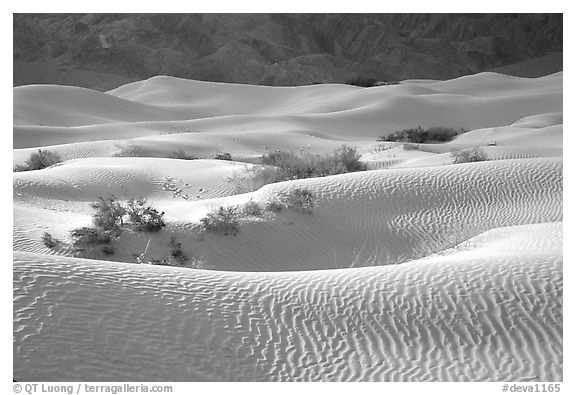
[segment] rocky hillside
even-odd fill
[[[160,74],[203,80],[272,85],[298,85],[319,82],[344,82],[357,78],[372,78],[382,81],[392,81],[411,78],[428,78],[443,79],[505,67],[517,74],[539,74],[531,65],[535,64],[547,73],[562,70],[562,14],[216,14],[14,14],[14,85],[37,83],[54,83],[76,85],[106,90],[128,82]],[[528,66],[509,67],[515,64]]]

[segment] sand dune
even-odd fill
[[[14,190],[17,198],[28,202],[46,199],[57,199],[57,206],[45,201],[45,209],[60,210],[61,201],[94,201],[106,191],[120,199],[135,197],[153,198],[157,207],[166,213],[171,228],[162,235],[128,235],[118,244],[124,246],[111,259],[134,261],[133,255],[142,252],[151,236],[150,257],[158,258],[169,254],[169,237],[173,234],[186,245],[185,251],[191,255],[203,259],[209,267],[224,270],[276,271],[322,269],[394,263],[420,257],[452,246],[465,239],[495,227],[562,220],[562,168],[560,159],[535,159],[488,162],[447,166],[352,173],[336,176],[271,184],[252,194],[237,195],[209,200],[210,193],[232,194],[225,177],[239,165],[234,164],[220,165],[215,161],[196,161],[199,173],[194,173],[189,161],[181,161],[170,166],[173,172],[155,173],[154,169],[163,169],[171,160],[136,158],[114,158],[122,165],[112,162],[104,166],[99,159],[72,162],[50,169],[25,173],[15,178]],[[264,220],[256,218],[245,220],[238,236],[198,235],[199,219],[216,207],[241,204],[251,200],[264,204],[277,194],[296,188],[307,188],[318,196],[313,215],[281,213]],[[161,190],[162,173],[178,180],[182,188],[186,182],[191,186],[174,199],[173,192]],[[182,195],[199,190],[198,185],[205,185],[198,198],[182,199]],[[85,207],[77,211],[84,217],[90,210]],[[73,205],[67,204],[66,211],[75,210]],[[214,173],[218,168],[222,169],[219,177]],[[203,173],[209,167],[211,174]],[[38,237],[36,245],[42,246]]]
[[[524,78],[489,72],[485,72],[478,74],[460,77],[452,80],[427,83],[424,85],[426,88],[446,93],[463,94],[479,97],[493,97],[550,92],[562,92],[563,73],[561,72],[540,78]]]
[[[17,173],[14,177],[14,194],[20,198],[32,197],[71,201],[95,201],[99,196],[108,197],[113,196],[118,199],[125,200],[130,198],[171,197],[175,194],[177,189],[182,189],[176,194],[183,199],[192,199],[200,194],[204,199],[230,194],[235,187],[226,181],[236,173],[250,166],[249,164],[218,160],[185,160],[158,158],[87,158],[82,160],[71,160],[50,168],[34,171]],[[180,188],[169,188],[168,183],[177,184]]]
[[[200,380],[303,380],[470,381],[474,380],[519,381],[528,380],[557,381],[562,379],[562,316],[561,223],[524,226],[505,231],[507,241],[498,232],[486,235],[495,245],[484,244],[479,255],[466,251],[398,266],[311,272],[271,273],[232,273],[145,266],[16,253],[14,267],[14,327],[15,345],[14,376],[19,380],[191,381]],[[504,243],[507,249],[494,253]]]
[[[14,377],[18,380],[229,381],[562,381],[563,276],[562,269],[563,171],[562,73],[534,79],[482,73],[447,81],[415,80],[370,88],[331,84],[284,88],[191,81],[169,77],[154,77],[103,93],[81,88],[37,85],[14,88],[14,165],[21,165],[40,148],[57,153],[63,161],[46,169],[13,173],[14,327]],[[113,244],[115,255],[78,259],[70,246],[69,231],[91,223],[91,202],[110,195],[118,199],[145,198],[165,215],[167,226],[157,234],[125,230]],[[261,155],[274,150],[328,154],[343,144],[356,147],[369,171],[269,184],[253,192],[239,193]],[[251,201],[264,205],[279,195],[302,187],[316,196],[311,215],[289,210],[242,218],[237,236],[202,232],[200,219],[218,207],[237,207]],[[409,144],[377,141],[375,137],[416,125],[470,129],[447,143]],[[144,253],[147,261],[169,257],[175,239],[189,258],[182,268],[136,263],[135,256]],[[454,164],[454,153],[468,148],[483,151],[486,161]],[[40,240],[46,231],[64,242],[50,249]],[[212,159],[216,153],[230,153],[234,161]]]
[[[53,85],[31,85],[13,88],[14,120],[15,125],[75,126],[120,121],[134,121],[174,119],[174,112],[140,104],[118,98],[96,91],[84,88]]]
[[[287,128],[296,124],[260,120],[250,124],[250,128],[238,129],[231,126],[209,132],[195,131],[181,122],[177,129],[175,125],[138,123],[129,127],[117,124],[103,135],[95,129],[102,126],[84,127],[72,131],[66,128],[47,130],[36,127],[15,129],[16,136],[20,137],[16,143],[26,147],[33,141],[55,142],[60,141],[80,141],[75,143],[52,145],[46,148],[57,153],[65,160],[79,158],[113,156],[123,151],[137,148],[142,156],[169,157],[180,151],[197,158],[209,158],[217,152],[231,152],[236,159],[251,160],[273,150],[294,151],[304,151],[325,154],[343,144],[357,146],[364,153],[363,160],[374,163],[373,168],[396,166],[409,167],[449,164],[452,160],[450,156],[430,157],[430,153],[442,154],[473,147],[482,147],[491,159],[505,159],[562,156],[562,113],[545,113],[523,118],[509,125],[474,130],[461,135],[447,144],[418,144],[418,151],[406,151],[400,144],[389,144],[393,150],[373,150],[387,144],[378,144],[371,139],[359,138],[338,138],[327,134]],[[13,157],[14,165],[22,164],[39,147],[35,145],[30,148],[15,149]],[[116,138],[102,141],[89,141],[109,137]],[[116,139],[121,136],[126,138]]]
[[[417,125],[463,127],[470,129],[498,126],[511,123],[522,117],[540,113],[562,111],[562,75],[532,79],[502,76],[492,73],[482,73],[468,77],[464,77],[444,83],[420,84],[409,82],[399,85],[363,88],[340,85],[329,85],[282,88],[185,81],[169,77],[158,77],[142,82],[133,83],[106,93],[79,88],[38,85],[14,88],[14,124],[25,126],[76,126],[107,123],[196,119],[189,125],[200,130],[218,130],[232,122],[241,129],[260,115],[267,120],[285,122],[287,116],[294,116],[297,124],[303,122],[302,129],[318,130],[318,122],[323,122],[325,133],[335,136],[349,135],[352,126],[356,136],[375,137],[380,131],[388,132],[392,129]],[[216,118],[206,122],[201,118]],[[429,88],[437,85],[437,90]],[[380,126],[375,128],[376,120]]]

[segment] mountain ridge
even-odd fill
[[[123,84],[157,75],[163,75],[200,80],[279,86],[287,86],[334,82],[343,83],[359,78],[390,82],[413,78],[445,79],[520,64],[524,67],[507,67],[511,72],[523,76],[541,76],[544,69],[548,73],[562,70],[562,14],[14,14],[14,86],[38,83],[51,83],[80,86],[101,90],[110,90]]]

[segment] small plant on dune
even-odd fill
[[[210,156],[210,159],[223,160],[230,161],[232,160],[232,156],[230,153],[226,152],[221,152]]]
[[[234,207],[219,207],[219,208],[210,212],[200,220],[204,231],[212,233],[227,235],[236,235],[239,231],[240,214],[238,208]]]
[[[83,227],[72,230],[69,234],[73,241],[72,246],[76,254],[84,256],[88,256],[95,252],[99,252],[110,255],[114,253],[114,248],[110,245],[112,241],[117,235],[115,235],[110,231],[94,227]]]
[[[431,127],[426,130],[428,134],[429,139],[432,141],[444,142],[452,140],[459,135],[467,132],[468,130],[461,128],[440,127],[436,126],[437,127]]]
[[[175,236],[171,234],[170,241],[170,255],[162,258],[148,258],[147,253],[151,240],[149,239],[144,250],[141,254],[133,254],[134,257],[139,264],[144,264],[168,266],[185,266],[195,268],[204,268],[200,266],[203,262],[193,257],[191,265],[186,264],[190,258],[185,253],[180,242],[178,242]]]
[[[320,177],[358,171],[367,170],[367,164],[361,161],[356,147],[342,145],[331,153],[326,155],[313,154],[305,152],[272,151],[262,156],[261,161],[264,166],[254,166],[250,168],[241,176],[231,179],[237,186],[237,192],[246,192],[258,189],[268,184],[291,180]]]
[[[48,248],[52,249],[61,244],[61,240],[58,239],[54,237],[48,232],[44,232],[41,239],[44,245]]]
[[[289,192],[283,192],[276,195],[273,200],[267,204],[267,209],[280,211],[280,208],[292,209],[300,213],[311,214],[315,205],[315,194],[306,189],[297,188],[292,190]]]
[[[263,213],[263,211],[262,207],[258,203],[251,200],[250,201],[244,204],[240,207],[241,214],[244,216],[257,217],[261,217]]]
[[[263,155],[261,160],[263,165],[276,167],[280,170],[279,177],[283,180],[289,179],[296,175],[305,174],[305,164],[308,158],[305,158],[294,153],[276,150]]]
[[[477,148],[472,149],[468,149],[459,151],[452,153],[453,159],[453,164],[465,163],[474,162],[485,161],[489,160],[487,154],[483,151]]]
[[[15,172],[38,170],[46,168],[54,165],[58,163],[62,162],[61,157],[57,154],[47,150],[43,150],[39,149],[38,151],[32,154],[29,159],[27,159],[24,165],[18,165],[12,170]]]
[[[96,211],[93,215],[93,222],[96,227],[103,230],[115,232],[119,232],[121,227],[124,225],[124,217],[127,213],[126,208],[119,202],[113,198],[105,199],[101,196],[98,201],[91,204],[91,207]]]
[[[72,246],[76,254],[84,256],[89,256],[95,253],[114,254],[115,250],[111,245],[112,241],[120,237],[123,228],[129,225],[135,230],[149,232],[155,232],[160,230],[167,225],[163,220],[164,212],[159,211],[147,204],[145,199],[136,200],[132,199],[128,200],[125,204],[112,198],[107,199],[100,197],[99,200],[90,205],[95,211],[92,218],[93,222],[93,227],[83,227],[75,229],[70,232],[70,236],[72,240]],[[47,242],[50,243],[50,239],[46,237]]]
[[[164,212],[160,212],[156,209],[147,204],[146,199],[129,199],[125,204],[112,198],[105,199],[100,197],[98,201],[91,204],[91,207],[96,211],[93,215],[93,223],[97,228],[115,233],[119,233],[122,227],[126,225],[131,225],[137,230],[151,232],[158,231],[166,225],[163,218]]]
[[[162,157],[176,159],[191,160],[198,159],[197,157],[189,153],[185,150],[183,148],[179,148],[167,153],[155,152],[154,151],[132,143],[123,146],[117,145],[115,146],[119,149],[112,154],[113,157],[149,157],[153,158],[158,157]]]
[[[360,155],[355,147],[351,147],[343,145],[336,149],[330,154],[324,156],[302,152],[298,153],[281,151],[274,151],[267,154],[262,157],[262,163],[280,170],[275,174],[279,181],[319,177],[358,171],[363,171],[367,169],[366,164],[360,161]]]
[[[182,265],[189,259],[188,257],[184,252],[182,248],[182,244],[181,243],[176,241],[176,239],[174,235],[172,235],[170,241],[171,252],[170,257],[172,261],[181,266]]]
[[[103,254],[107,255],[111,255],[115,254],[115,250],[111,245],[107,244],[102,246],[101,246],[100,250]]]
[[[256,165],[251,167],[245,166],[244,172],[240,172],[230,177],[228,181],[234,185],[236,193],[241,193],[253,191],[258,189],[265,185],[286,180],[282,170],[274,167]]]
[[[129,199],[127,203],[125,211],[128,217],[129,221],[137,231],[154,232],[160,231],[166,224],[163,218],[165,213],[161,212],[147,204],[146,199],[137,199],[139,200]]]
[[[284,207],[282,203],[276,199],[272,199],[265,204],[265,210],[273,213],[277,213],[281,211]]]
[[[460,134],[467,132],[462,128],[459,129],[447,127],[432,127],[425,129],[421,126],[414,128],[409,128],[397,131],[385,136],[381,136],[377,137],[377,141],[405,142],[410,143],[414,143],[445,142],[453,139]]]
[[[352,172],[363,171],[367,170],[367,164],[359,160],[361,156],[358,152],[356,147],[351,147],[344,145],[342,145],[333,152],[332,159],[333,163],[339,166],[342,166],[342,173],[348,172]]]

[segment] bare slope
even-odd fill
[[[561,223],[525,226],[488,232],[478,253],[474,249],[398,266],[311,272],[271,273],[250,273],[202,271],[85,260],[16,252],[14,267],[14,377],[19,380],[125,381],[264,380],[352,381],[365,380],[405,381],[562,381],[562,272]]]
[[[86,205],[78,206],[74,201],[87,202],[96,200],[100,196],[115,195],[119,198],[150,197],[159,209],[166,212],[169,228],[160,234],[150,235],[126,234],[118,244],[117,253],[112,259],[134,263],[133,254],[141,254],[150,238],[149,258],[160,258],[169,254],[169,238],[172,233],[182,242],[188,255],[205,260],[208,267],[226,270],[271,271],[323,269],[399,262],[420,257],[454,245],[467,238],[496,227],[562,220],[562,159],[505,160],[438,167],[374,171],[272,184],[252,194],[197,200],[194,194],[191,201],[161,189],[162,177],[168,176],[190,184],[190,189],[184,188],[182,194],[201,189],[200,198],[231,189],[225,178],[237,165],[205,162],[215,178],[207,178],[200,167],[197,172],[187,162],[163,159],[115,158],[109,165],[95,165],[106,159],[69,162],[55,168],[14,175],[14,190],[18,200],[74,216],[75,211],[84,218],[92,211]],[[199,220],[209,211],[222,206],[233,206],[253,200],[263,205],[279,193],[288,192],[297,188],[305,188],[317,195],[316,206],[311,216],[287,210],[259,218],[246,218],[237,237],[200,233]],[[16,222],[16,233],[24,226],[36,240],[18,239],[15,246],[17,250],[31,251],[46,250],[41,244],[37,232],[45,226],[31,217],[23,223]],[[56,225],[52,230],[59,238],[71,230]],[[94,180],[84,182],[84,188],[77,188],[78,180]],[[152,171],[155,167],[164,170],[160,173]],[[222,176],[216,176],[217,169],[222,169]]]
[[[198,130],[220,130],[233,122],[236,128],[242,129],[246,123],[260,120],[288,122],[293,115],[303,129],[311,129],[321,133],[319,122],[327,133],[337,136],[350,135],[352,126],[356,136],[376,136],[377,130],[421,125],[475,128],[497,126],[511,123],[522,117],[541,113],[560,112],[562,107],[562,74],[536,79],[524,79],[488,73],[483,73],[440,83],[408,82],[404,84],[365,88],[334,84],[287,88],[209,83],[164,77],[156,77],[151,80],[129,84],[107,94],[80,88],[36,85],[14,88],[14,121],[17,126],[77,126],[117,122],[197,120],[189,125]]]

